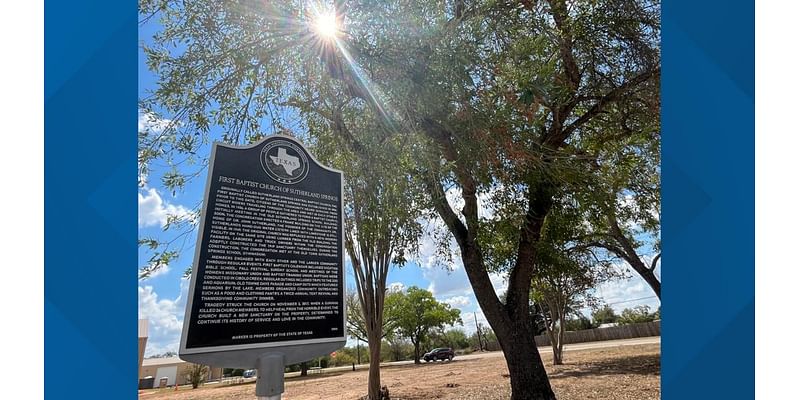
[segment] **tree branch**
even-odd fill
[[[454,212],[447,199],[439,178],[434,172],[429,172],[425,175],[424,182],[428,191],[431,195],[431,199],[435,210],[443,220],[456,240],[459,244],[466,243],[468,232],[467,228]]]
[[[651,265],[649,269],[652,271],[654,271],[657,265],[657,264],[661,257],[661,253],[658,253],[651,262]]]
[[[550,0],[549,2],[552,15],[557,27],[561,32],[559,44],[559,49],[560,55],[564,63],[564,73],[570,88],[572,92],[576,92],[580,83],[581,75],[574,57],[572,53],[573,45],[573,40],[571,27],[567,19],[568,13],[566,2],[563,0]]]
[[[660,67],[646,71],[630,79],[601,97],[594,105],[576,120],[564,128],[559,134],[548,137],[547,143],[554,148],[558,147],[562,143],[577,129],[590,120],[605,110],[605,107],[618,100],[631,89],[647,81],[652,78],[660,75]]]
[[[552,205],[552,196],[547,183],[539,181],[538,185],[530,182],[528,192],[528,210],[525,217],[525,223],[520,229],[520,237],[517,249],[516,263],[510,272],[506,307],[510,310],[516,310],[527,314],[527,308],[523,306],[528,304],[530,287],[534,272],[535,247],[540,238],[542,225],[546,215]]]

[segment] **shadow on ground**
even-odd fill
[[[286,377],[284,381],[300,381],[311,380],[319,378],[327,378],[339,376],[344,374],[344,372],[324,372],[322,373],[311,373],[306,376],[299,376]]]
[[[602,360],[590,363],[575,363],[573,364],[568,362],[561,366],[555,366],[550,374],[551,378],[592,376],[609,375],[660,375],[660,355],[656,354],[654,355],[642,355]]]

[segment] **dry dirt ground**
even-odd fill
[[[550,366],[549,353],[543,353],[550,379],[559,400],[583,400],[587,399],[618,400],[639,400],[660,399],[660,346],[656,344],[640,345],[565,352],[565,366]],[[470,357],[450,362],[385,367],[381,369],[382,385],[387,385],[392,399],[403,400],[442,399],[497,400],[509,398],[510,390],[504,358],[488,355],[479,357]],[[356,400],[365,394],[367,375],[366,369],[353,372],[340,372],[286,379],[283,400]],[[187,400],[255,400],[255,383],[240,385],[219,387],[210,385],[193,390],[182,387],[177,392],[170,389],[141,391],[139,395],[140,400],[162,400],[166,399]]]

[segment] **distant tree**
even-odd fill
[[[413,286],[408,289],[400,307],[400,312],[398,320],[398,330],[401,335],[407,337],[414,346],[414,362],[420,364],[420,345],[426,341],[431,331],[437,328],[442,329],[446,325],[451,325],[457,322],[461,324],[460,310],[451,308],[448,304],[438,302],[429,291]]]
[[[308,361],[304,361],[306,362],[302,362],[299,364],[300,372],[300,376],[307,376],[307,373],[309,368]]]
[[[177,356],[177,353],[173,351],[166,351],[168,352],[157,354],[151,355],[145,358],[149,359],[158,358],[166,358],[173,357]]]
[[[300,371],[300,365],[298,364],[291,364],[285,366],[284,371],[286,373],[291,372],[295,372]]]
[[[480,338],[477,330],[468,337],[470,348],[473,350],[483,350],[483,340],[481,336]]]
[[[209,367],[204,365],[198,364],[190,364],[185,373],[185,377],[187,381],[191,383],[193,389],[196,389],[200,384],[204,383],[207,377],[209,371]]]
[[[370,355],[370,365],[367,389],[369,399],[380,399],[380,374],[381,344],[384,337],[394,329],[395,320],[394,299],[402,294],[393,293],[387,296],[387,277],[391,267],[405,265],[407,253],[415,250],[421,232],[419,208],[418,191],[409,176],[398,172],[410,160],[404,159],[398,143],[363,140],[361,145],[369,148],[370,157],[366,158],[346,151],[346,147],[335,138],[319,133],[316,138],[318,147],[317,155],[345,172],[345,210],[344,245],[351,262],[355,285],[355,294],[350,310],[354,319],[349,328],[350,334],[367,342]],[[364,126],[364,133],[375,127]]]
[[[496,336],[496,335],[490,327],[479,324],[480,328],[479,330],[480,334],[480,338],[483,344],[484,350],[491,351],[496,351],[501,349],[500,345]],[[477,332],[470,336],[470,343],[473,348],[478,348],[478,337]]]
[[[608,323],[614,323],[618,322],[619,316],[615,313],[614,309],[607,304],[606,304],[601,307],[594,309],[591,314],[592,318],[592,322],[595,327]]]
[[[350,346],[348,347],[344,347],[336,351],[336,356],[332,360],[333,364],[338,365],[349,365],[357,362],[358,355],[359,351],[364,352],[363,348],[358,350],[356,346]]]
[[[568,317],[583,305],[584,300],[578,297],[587,296],[586,292],[595,286],[595,279],[591,270],[575,265],[573,266],[551,266],[552,271],[541,274],[534,278],[532,285],[532,298],[536,301],[546,304],[543,314],[546,331],[551,343],[554,366],[563,364],[564,333],[567,329],[565,325]]]
[[[648,322],[653,322],[656,318],[656,313],[650,313],[650,308],[646,305],[641,305],[631,308],[627,308],[623,310],[618,320],[619,324],[630,324]]]
[[[585,232],[579,237],[580,245],[605,251],[624,261],[648,284],[659,299],[661,294],[661,283],[656,271],[661,259],[660,225],[661,191],[661,158],[657,114],[624,107],[611,109],[604,117],[590,124],[591,129],[610,135],[626,135],[627,139],[624,148],[613,142],[594,142],[591,147],[594,155],[606,163],[594,162],[585,179],[577,183],[585,190],[574,190],[583,211]],[[647,90],[659,90],[656,86]]]
[[[349,348],[343,348],[336,351],[336,356],[331,358],[331,363],[335,366],[342,366],[354,364],[356,362],[356,358],[355,349]]]
[[[593,327],[591,320],[582,314],[578,313],[570,318],[567,318],[564,325],[566,331],[575,331],[588,329],[592,329]]]
[[[406,360],[413,352],[413,345],[404,337],[398,334],[394,334],[388,337],[387,337],[386,341],[391,358],[392,361],[399,361]]]
[[[468,338],[462,329],[453,328],[442,332],[438,332],[432,336],[432,345],[435,347],[449,347],[455,349],[462,349],[467,348],[471,345]]]
[[[609,262],[600,259],[590,250],[572,245],[572,241],[575,236],[576,228],[580,226],[581,212],[569,198],[563,198],[555,204],[545,220],[537,250],[536,262],[538,274],[532,279],[531,296],[535,303],[540,303],[546,332],[550,339],[553,353],[553,365],[562,365],[563,358],[564,333],[567,329],[566,324],[569,316],[576,316],[581,308],[594,305],[597,299],[591,294],[595,287],[616,277],[617,273]]]
[[[347,307],[347,329],[348,335],[355,339],[368,342],[367,328],[365,323],[363,311],[356,291],[351,290],[347,292],[345,300]],[[391,335],[396,331],[398,315],[398,308],[404,294],[403,292],[394,292],[388,291],[384,300],[383,326],[380,338],[383,339]]]

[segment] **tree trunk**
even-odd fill
[[[551,315],[551,321],[549,322],[545,319],[545,324],[546,332],[548,336],[553,353],[553,365],[559,365],[560,357],[557,353],[557,338],[555,334],[555,322],[552,318],[552,313]]]
[[[417,341],[415,342],[414,343],[414,360],[415,364],[420,364],[420,343],[421,342]]]
[[[559,325],[556,337],[556,342],[553,348],[554,356],[553,365],[563,365],[563,352],[564,322],[563,318],[559,320]]]
[[[565,313],[563,309],[560,304],[565,304],[563,303],[555,303],[557,316],[558,320],[558,329],[559,330],[555,331],[555,324],[554,326],[555,340],[551,343],[553,347],[553,365],[563,365],[563,341],[565,326],[564,328],[565,320]]]
[[[529,300],[530,279],[526,279],[523,286],[516,288],[516,293],[508,292],[505,305],[500,302],[489,278],[480,253],[474,245],[463,245],[461,249],[463,263],[477,300],[497,338],[505,357],[510,376],[512,392],[511,400],[556,400],[555,395],[550,385],[548,377],[536,345]],[[509,280],[511,289],[514,282],[512,275]],[[533,246],[525,248],[530,251]]]
[[[308,363],[306,362],[302,362],[300,365],[300,370],[301,368],[300,375],[302,377],[303,377],[307,376],[308,368]]]
[[[503,329],[495,331],[505,356],[511,382],[511,400],[556,400],[555,394],[552,390],[531,330],[524,321],[513,321],[507,332]]]
[[[640,261],[641,267],[633,267],[650,287],[652,288],[658,298],[659,302],[661,299],[661,282],[656,278],[656,274],[651,270],[645,266],[643,262]]]
[[[557,351],[559,364],[558,362],[557,366],[563,364],[563,357],[564,335],[564,331],[563,327],[560,327],[559,334],[558,347]]]
[[[380,332],[376,332],[372,331],[370,335],[368,343],[369,348],[370,360],[369,359],[370,364],[368,378],[368,400],[380,400],[381,396],[380,389],[381,389],[380,374],[380,361],[381,343]]]
[[[521,228],[516,260],[509,273],[505,305],[498,298],[485,265],[477,234],[479,224],[477,192],[478,186],[469,168],[458,155],[452,134],[433,120],[423,119],[421,124],[426,133],[442,147],[444,158],[457,164],[455,174],[461,186],[461,196],[465,203],[461,211],[465,221],[460,219],[449,203],[437,173],[429,174],[425,182],[432,199],[434,208],[447,226],[458,244],[463,264],[476,298],[497,338],[505,356],[511,380],[512,393],[511,400],[556,400],[535,342],[529,295],[531,283],[534,273],[533,262],[544,219],[552,206],[555,187],[550,182],[537,180],[530,182],[528,192],[528,210]]]
[[[656,277],[653,271],[650,269],[642,262],[637,258],[638,264],[631,263],[632,266],[637,272],[647,283],[652,289],[660,301],[661,299],[660,293],[661,285],[660,281]]]
[[[553,352],[553,365],[562,365],[563,363],[562,356],[560,348],[560,346],[557,342],[552,344]]]
[[[552,314],[551,317],[551,322],[545,321],[545,329],[547,332],[547,336],[550,341],[550,346],[553,350],[553,365],[562,365],[561,350],[562,335],[561,333],[563,330],[560,324],[558,328],[558,333],[556,333],[556,325],[555,320],[552,320]]]
[[[598,247],[604,248],[619,257],[624,259],[651,288],[660,301],[661,299],[661,284],[654,272],[654,268],[649,267],[644,263],[628,240],[623,235],[617,236],[615,234],[614,239],[619,245],[600,244]]]
[[[548,324],[547,331],[551,346],[553,355],[553,365],[561,365],[561,355],[558,350],[559,348],[559,341],[558,337],[555,333],[555,325],[551,329]]]

